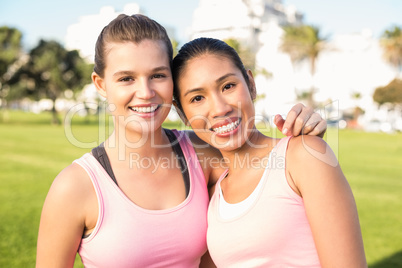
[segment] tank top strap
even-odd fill
[[[184,157],[186,161],[188,166],[192,168],[192,172],[196,172],[195,173],[197,180],[203,181],[203,184],[205,184],[205,178],[203,170],[200,163],[199,163],[197,154],[190,139],[188,135],[185,131],[179,131],[175,129],[170,130],[175,134],[179,143],[181,150],[183,151]]]
[[[169,129],[164,129],[165,132],[168,137],[172,147],[173,151],[174,151],[179,162],[185,186],[186,194],[186,196],[188,196],[190,188],[189,168],[188,167],[187,163],[186,163],[184,154],[179,142],[178,141],[177,137],[173,131]]]
[[[276,157],[285,157],[286,155],[287,148],[290,140],[292,137],[293,136],[289,136],[281,139],[275,147],[273,151],[274,152]]]

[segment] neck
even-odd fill
[[[160,149],[170,147],[170,143],[169,140],[161,127],[153,131],[145,132],[135,132],[125,128],[121,129],[116,126],[113,132],[110,136],[105,142],[105,148],[110,156],[116,157],[120,160],[130,160],[133,154],[140,155],[143,157],[156,157],[160,153]]]
[[[246,142],[240,147],[234,150],[227,151],[221,150],[221,154],[225,160],[226,167],[229,169],[229,173],[234,174],[238,172],[247,170],[248,169],[253,169],[259,166],[259,164],[268,154],[272,148],[272,138],[266,136],[256,129],[251,133]]]

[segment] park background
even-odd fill
[[[400,87],[402,5],[401,1],[297,1],[263,0],[239,1],[212,0],[138,1],[70,1],[66,4],[53,1],[7,1],[0,3],[0,26],[16,29],[21,33],[19,56],[1,75],[0,146],[0,245],[0,267],[34,267],[40,212],[47,192],[54,177],[65,167],[105,139],[111,130],[108,116],[99,108],[103,102],[94,92],[85,74],[90,71],[94,39],[102,27],[121,12],[146,14],[165,25],[176,48],[192,38],[203,35],[224,39],[237,49],[248,65],[257,73],[259,126],[267,135],[281,137],[269,120],[276,113],[286,113],[295,102],[310,104],[328,120],[329,126],[325,139],[335,151],[356,198],[369,267],[402,267],[402,156],[401,111],[402,95]],[[309,57],[300,45],[286,47],[281,44],[287,35],[286,29],[314,30],[318,39],[309,46],[322,48],[316,58],[315,72],[311,72]],[[32,73],[31,68],[47,62],[52,70],[64,69],[47,59],[56,58],[68,64],[68,58],[61,55],[73,57],[81,64],[59,74],[57,93],[49,97],[51,71],[43,69]],[[171,128],[184,128],[173,110],[164,126]],[[80,79],[73,80],[67,71],[74,72]],[[291,51],[298,51],[302,57],[296,59]],[[2,45],[0,56],[9,49]],[[50,51],[63,51],[60,54],[45,54]],[[75,267],[82,267],[78,258]],[[34,56],[43,60],[34,62]]]

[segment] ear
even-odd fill
[[[96,72],[93,72],[91,76],[93,82],[95,86],[97,91],[102,97],[107,98],[107,96],[105,84],[103,78],[99,76]]]
[[[249,86],[248,84],[249,88],[250,94],[253,101],[255,100],[257,95],[256,91],[256,87],[254,78],[252,73],[251,70],[248,70],[247,73],[249,81]]]
[[[178,104],[174,99],[173,102],[172,102],[181,120],[183,121],[186,126],[190,126],[190,124],[188,120],[182,110],[178,107]]]

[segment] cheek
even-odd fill
[[[159,91],[162,98],[166,100],[165,101],[171,104],[173,99],[173,81],[167,82],[169,83],[164,84],[160,91]]]
[[[204,131],[202,130],[207,129],[211,126],[210,125],[208,121],[205,116],[202,115],[189,112],[185,112],[186,116],[187,119],[194,131],[198,130],[199,131]]]

